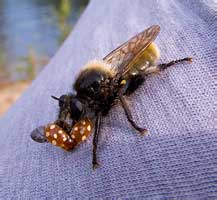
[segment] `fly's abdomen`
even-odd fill
[[[144,52],[135,62],[127,74],[125,75],[124,80],[126,80],[128,85],[128,86],[125,93],[127,95],[129,95],[135,91],[145,80],[146,70],[151,67],[156,65],[157,62],[160,56],[160,54],[158,48],[155,43],[151,43],[151,44]]]
[[[143,74],[147,68],[150,68],[148,67],[156,65],[157,62],[160,57],[159,49],[155,43],[151,43],[150,45],[144,52],[135,62],[127,74],[125,78],[132,75]]]

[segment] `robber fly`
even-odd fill
[[[38,142],[49,142],[66,150],[73,150],[80,142],[85,141],[92,131],[93,127],[95,127],[93,138],[93,156],[92,163],[94,168],[98,166],[97,157],[97,151],[98,139],[100,131],[101,118],[107,114],[113,105],[119,102],[123,108],[126,116],[132,127],[142,135],[146,134],[148,129],[138,126],[134,120],[124,97],[133,93],[146,79],[149,75],[156,74],[175,64],[187,61],[191,62],[192,58],[188,57],[181,59],[172,61],[168,63],[156,64],[160,56],[158,48],[153,42],[159,33],[161,28],[157,25],[153,25],[130,39],[111,52],[101,60],[96,60],[88,62],[78,76],[73,85],[75,93],[65,94],[59,97],[52,96],[59,104],[59,108],[58,119],[54,122],[36,129],[31,134],[32,139]]]

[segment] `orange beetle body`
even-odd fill
[[[54,123],[46,125],[44,129],[44,133],[47,140],[49,142],[56,146],[60,147],[67,151],[72,150],[80,143],[86,140],[90,135],[92,131],[92,125],[91,121],[87,118],[84,119],[79,121],[75,124],[71,130],[71,131],[68,135],[64,130],[64,129]]]

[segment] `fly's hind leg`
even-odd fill
[[[145,80],[147,75],[154,74],[159,74],[160,72],[173,65],[184,62],[192,62],[192,58],[188,57],[185,58],[176,60],[174,60],[168,63],[164,63],[157,65],[150,66],[148,67],[144,66],[144,70],[141,70],[138,74],[134,75],[131,75],[128,80],[128,86],[124,94],[125,95],[129,95],[133,93]]]
[[[122,106],[125,112],[125,116],[126,115],[128,120],[131,124],[135,130],[137,130],[141,135],[145,135],[143,134],[147,133],[147,130],[148,129],[139,127],[133,119],[132,115],[126,102],[124,97],[122,96],[119,97],[119,98]]]
[[[191,63],[192,62],[192,58],[191,57],[187,57],[185,58],[176,60],[170,61],[172,62],[160,64],[157,66],[161,71],[164,70],[169,67],[176,64],[181,63],[186,61]]]
[[[187,62],[186,61],[191,63],[192,62],[192,58],[190,57],[186,57],[186,58],[175,60],[172,61],[168,63],[163,63],[156,66],[154,66],[150,67],[145,70],[145,75],[146,75],[154,73],[158,73],[173,65],[178,64],[183,62]]]

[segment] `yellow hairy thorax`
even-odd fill
[[[105,73],[111,76],[111,77],[115,75],[116,73],[110,64],[109,64],[102,60],[98,60],[94,59],[96,60],[92,60],[87,63],[83,68],[81,71],[81,73],[86,70],[91,70],[98,71],[104,73]]]

